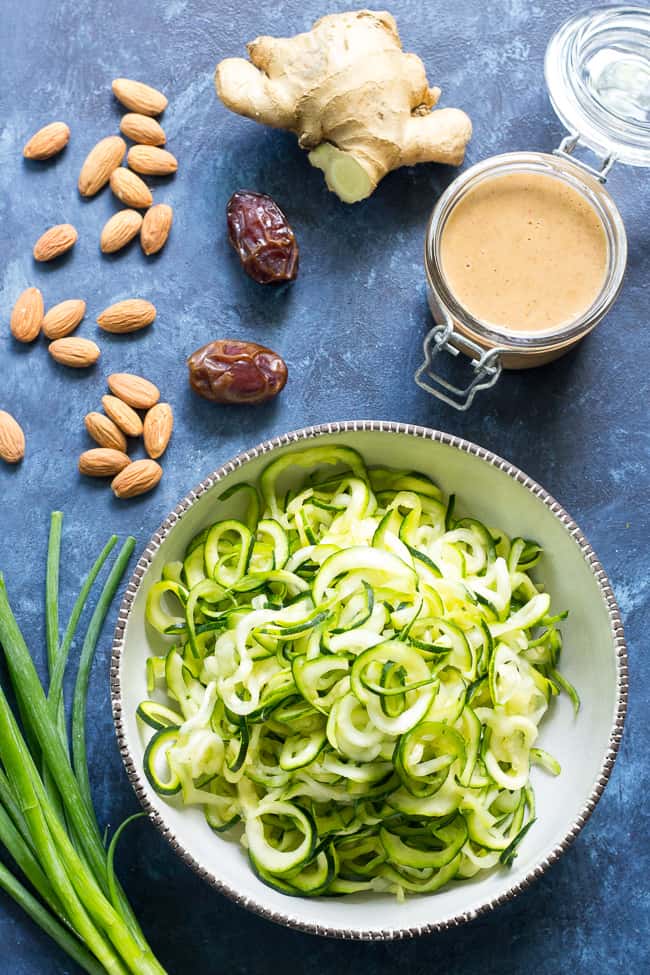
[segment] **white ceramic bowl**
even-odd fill
[[[243,906],[280,923],[316,933],[347,938],[384,939],[419,934],[459,924],[515,896],[562,854],[589,817],[610,775],[622,733],[627,695],[627,662],[621,618],[608,579],[582,532],[555,500],[516,467],[472,443],[433,430],[387,422],[357,421],[304,429],[272,440],[236,457],[207,478],[181,501],[150,541],[133,574],[120,609],[114,642],[111,678],[113,706],[119,744],[126,768],[140,802],[176,852],[208,882]],[[430,476],[447,492],[457,492],[463,508],[486,523],[541,542],[546,554],[538,570],[557,607],[570,607],[570,617],[562,627],[564,638],[562,670],[579,690],[583,705],[576,719],[566,695],[555,701],[541,726],[540,744],[561,760],[562,774],[556,780],[536,768],[531,772],[537,800],[537,822],[525,839],[512,869],[501,869],[434,894],[411,897],[399,904],[393,896],[372,894],[326,899],[290,898],[262,884],[252,872],[239,842],[212,833],[199,810],[171,806],[153,792],[142,772],[144,740],[134,714],[139,701],[146,697],[145,661],[149,648],[144,616],[146,593],[168,560],[179,559],[192,536],[229,510],[217,500],[225,487],[242,480],[256,480],[270,457],[315,440],[347,444],[361,452],[367,463],[418,470]]]

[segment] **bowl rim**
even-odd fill
[[[210,474],[178,502],[150,539],[131,575],[119,609],[112,647],[110,674],[112,711],[119,749],[127,774],[139,801],[151,821],[186,865],[214,888],[237,904],[273,922],[304,932],[346,940],[380,941],[419,936],[457,927],[510,901],[546,872],[570,846],[591,815],[611,775],[622,737],[628,697],[628,659],[621,615],[611,584],[596,554],[580,528],[563,507],[540,485],[517,467],[491,451],[463,438],[424,426],[392,421],[367,420],[333,422],[300,428],[264,441],[240,453]],[[442,920],[412,927],[383,929],[340,929],[307,922],[264,906],[253,898],[242,895],[199,863],[186,849],[147,797],[143,780],[128,746],[122,715],[122,693],[120,670],[126,627],[134,600],[147,570],[162,543],[186,512],[213,486],[251,460],[280,448],[325,435],[368,431],[410,436],[443,444],[479,458],[513,478],[540,500],[564,526],[576,542],[595,578],[608,613],[616,661],[616,706],[608,743],[596,781],[582,808],[564,836],[544,859],[504,892],[475,908]]]

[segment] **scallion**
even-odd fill
[[[63,515],[57,511],[52,516],[46,578],[46,641],[50,686],[46,693],[8,600],[6,587],[0,573],[0,638],[20,719],[16,718],[4,689],[0,686],[0,842],[22,878],[0,863],[0,887],[90,975],[166,975],[145,939],[115,875],[113,861],[120,828],[106,850],[92,804],[87,763],[85,731],[86,707],[90,671],[100,632],[135,545],[131,537],[124,544],[110,570],[87,627],[75,688],[72,716],[72,759],[68,747],[62,682],[74,636],[93,586],[117,540],[113,535],[91,569],[74,606],[62,642],[59,638],[59,576]]]

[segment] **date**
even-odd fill
[[[293,231],[284,213],[270,196],[252,191],[241,190],[234,192],[228,203],[226,212],[229,238],[231,244],[238,254],[241,264],[248,275],[260,284],[279,284],[294,280],[298,274],[299,250]]]
[[[196,350],[188,359],[190,387],[202,397],[216,403],[245,404],[256,405],[274,398],[285,386],[289,374],[283,358],[268,348],[253,342],[226,339],[214,341]]]

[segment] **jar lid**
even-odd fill
[[[581,142],[599,155],[614,157],[627,164],[646,167],[650,166],[650,7],[626,5],[599,7],[575,16],[564,23],[553,36],[548,46],[545,61],[546,83],[555,112],[567,128],[578,136]]]

